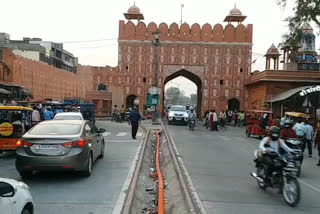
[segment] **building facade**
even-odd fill
[[[66,97],[77,97],[82,99],[86,99],[86,87],[88,79],[88,72],[84,69],[79,73],[77,74],[60,69],[53,66],[23,57],[15,55],[12,50],[6,49],[2,49],[1,53],[0,68],[0,82],[2,83],[13,84],[22,86],[30,92],[34,100],[43,100],[45,99],[62,100]]]
[[[161,97],[160,106],[163,110],[164,88],[166,83],[179,76],[183,76],[194,82],[198,89],[198,112],[202,113],[210,109],[223,110],[228,109],[245,109],[247,105],[248,93],[244,88],[245,80],[250,77],[253,27],[250,23],[246,26],[240,23],[246,17],[235,7],[225,19],[229,23],[225,26],[218,24],[214,25],[206,24],[202,26],[196,23],[190,26],[186,23],[179,25],[175,23],[169,25],[165,23],[158,25],[152,22],[147,24],[140,21],[141,17],[136,24],[130,21],[119,21],[119,33],[118,68],[93,68],[94,84],[95,90],[99,84],[104,83],[117,99],[112,102],[117,105],[132,103],[132,98],[138,99],[140,111],[143,111],[146,100],[146,95],[154,84],[155,60],[157,60],[158,67],[157,82]],[[126,17],[130,18],[129,14],[138,15],[141,11],[136,7],[129,9]],[[155,32],[159,32],[160,45],[156,48],[153,44]],[[235,25],[231,24],[235,21],[240,21]]]
[[[65,70],[69,72],[75,73],[77,72],[78,60],[73,54],[63,49],[63,43],[55,43],[47,41],[43,41],[39,38],[28,38],[26,37],[21,40],[10,40],[10,35],[5,33],[0,33],[0,49],[7,49],[11,50],[15,55],[23,57],[29,59],[45,63],[53,66],[57,68]]]
[[[287,111],[296,111],[304,109],[302,105],[305,100],[297,99],[294,96],[303,89],[320,84],[320,65],[315,47],[315,36],[312,27],[306,23],[301,27],[301,39],[296,48],[286,47],[283,48],[283,69],[279,69],[280,55],[279,51],[273,44],[268,50],[266,56],[266,69],[265,71],[253,73],[247,80],[246,87],[249,92],[249,109],[273,110],[277,116],[282,116]],[[287,99],[293,96],[294,100]],[[285,104],[280,102],[284,100]],[[315,103],[318,101],[312,101]],[[275,108],[277,106],[280,108]]]

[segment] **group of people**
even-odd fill
[[[119,107],[116,105],[114,105],[112,109],[112,121],[114,121],[121,122],[126,120],[126,111],[127,111],[124,105],[123,104],[119,110]]]
[[[246,115],[244,111],[238,111],[240,112],[235,111],[231,111],[231,110],[227,112],[223,110],[218,114],[215,110],[211,110],[206,112],[205,111],[204,120],[204,126],[206,126],[209,130],[214,131],[219,131],[218,127],[225,128],[228,123],[235,127],[237,126],[240,127],[244,126],[245,124]]]
[[[32,118],[32,125],[35,125],[42,121],[46,120],[50,120],[53,119],[54,115],[55,115],[58,113],[64,112],[62,108],[63,107],[58,107],[53,111],[51,106],[43,107],[41,106],[43,105],[35,105],[34,107],[33,105]]]
[[[246,115],[244,111],[228,111],[228,118],[231,123],[232,126],[235,127],[237,126],[240,127],[244,126],[245,124]]]
[[[280,125],[281,129],[280,136],[281,139],[286,140],[290,138],[295,138],[299,139],[302,143],[302,151],[304,152],[307,146],[309,158],[310,157],[312,157],[312,145],[314,141],[314,146],[318,148],[319,158],[320,158],[320,127],[317,128],[316,132],[315,132],[313,127],[308,120],[303,121],[300,117],[296,124],[286,116],[282,118],[281,119]],[[320,166],[320,159],[317,165]]]

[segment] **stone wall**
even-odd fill
[[[85,89],[82,88],[82,82],[84,81],[79,74],[71,73],[37,61],[35,61],[18,56],[14,55],[10,50],[3,49],[2,54],[2,61],[8,68],[10,72],[3,72],[4,69],[0,69],[0,80],[6,82],[16,84],[23,86],[31,92],[35,100],[42,100],[46,98],[50,98],[54,100],[62,100],[66,97],[78,97],[85,100],[86,96]],[[3,68],[3,64],[2,66],[0,68]]]

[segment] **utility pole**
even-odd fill
[[[184,4],[181,4],[181,14],[180,25],[182,25],[183,21],[183,17],[182,19],[183,15],[183,12]]]
[[[158,57],[158,48],[160,45],[160,35],[158,29],[157,31],[153,33],[154,37],[154,41],[152,41],[152,44],[155,48],[154,65],[154,73],[153,90],[154,90],[153,95],[158,94],[158,96],[160,96],[158,93]],[[155,108],[153,114],[153,120],[152,118],[153,124],[159,124],[158,120],[159,116],[159,112],[157,104],[154,105]],[[160,99],[160,98],[161,97],[157,98]]]

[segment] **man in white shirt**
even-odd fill
[[[41,119],[40,112],[38,111],[36,106],[33,107],[32,118],[32,125],[35,125],[41,121]]]
[[[305,144],[304,142],[303,147],[302,149],[304,153],[304,151],[307,143],[309,157],[312,157],[312,141],[314,134],[313,127],[311,126],[309,121],[306,121],[305,124],[306,124],[305,127]]]
[[[215,110],[213,110],[213,129],[214,131],[218,131],[218,118],[217,114]]]

